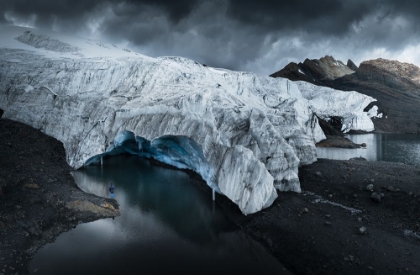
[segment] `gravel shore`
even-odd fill
[[[245,231],[264,244],[279,261],[294,274],[420,274],[420,168],[399,163],[381,162],[370,162],[362,160],[343,161],[320,159],[315,163],[300,168],[299,175],[303,192],[299,194],[293,193],[280,193],[276,202],[269,208],[257,214],[246,216],[241,215],[234,205],[220,197],[219,202],[231,218]]]

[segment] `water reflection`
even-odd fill
[[[364,143],[368,144],[366,148],[353,149],[333,148],[324,148],[318,147],[317,152],[318,158],[336,159],[345,160],[356,157],[362,157],[370,161],[380,161],[399,162],[414,165],[420,165],[420,135],[412,134],[364,134],[360,135],[347,135],[346,137],[359,144]]]
[[[92,193],[106,198],[109,194],[108,187],[112,182],[115,186],[115,197],[123,210],[140,209],[144,212],[151,213],[158,219],[179,234],[187,238],[195,238],[195,241],[204,241],[211,238],[221,230],[234,230],[221,211],[213,211],[211,197],[205,197],[201,191],[191,187],[189,176],[183,172],[153,166],[147,161],[135,156],[125,157],[123,162],[120,157],[109,158],[103,168],[88,166],[85,170],[74,173],[75,180],[83,191]],[[134,169],[126,169],[130,166]]]
[[[260,274],[288,274],[278,262],[260,245],[245,235],[224,216],[223,212],[211,201],[211,197],[193,187],[187,174],[179,171],[152,166],[147,162],[137,157],[119,156],[105,160],[103,168],[93,165],[74,174],[76,181],[82,190],[108,198],[111,181],[115,186],[115,198],[120,204],[121,216],[114,219],[107,219],[80,225],[75,229],[60,235],[55,242],[44,247],[36,254],[30,265],[30,272],[38,274],[125,274],[134,272],[148,274],[167,274],[179,271],[189,274],[200,274],[256,272]]]

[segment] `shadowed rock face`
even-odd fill
[[[417,110],[420,105],[420,68],[412,64],[378,58],[380,59],[365,61],[360,64],[359,69],[350,59],[347,63],[346,67],[350,70],[355,70],[355,73],[342,75],[333,79],[325,77],[332,74],[321,66],[314,68],[313,64],[317,64],[321,62],[308,62],[306,59],[304,63],[291,63],[281,70],[271,75],[273,77],[284,77],[294,81],[299,80],[306,81],[317,85],[330,87],[336,89],[346,91],[355,91],[370,96],[378,100],[374,104],[378,106],[378,112],[383,114],[383,118],[375,118],[373,121],[376,132],[420,133],[420,114]],[[372,103],[367,109],[373,106]]]
[[[348,66],[351,70],[356,71],[358,70],[358,68],[354,63],[353,61],[349,59],[347,62],[347,68]]]
[[[308,75],[304,73],[304,71],[306,72],[307,71],[305,66],[301,63],[297,64],[293,62],[292,62],[287,65],[281,70],[271,75],[273,77],[279,77],[288,78],[289,80],[296,81],[300,80],[302,81],[306,81],[314,84],[316,83],[314,79],[310,76],[310,72]]]

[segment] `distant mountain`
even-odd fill
[[[319,59],[307,59],[302,63],[297,64],[292,62],[287,65],[286,67],[270,76],[277,77],[285,77],[291,80],[302,80],[314,83],[321,81],[330,81],[343,76],[354,73],[355,71],[351,69],[340,61],[335,60],[332,56],[326,56]]]
[[[346,65],[330,56],[326,56],[320,59],[306,59],[302,64],[290,63],[281,70],[271,75],[273,77],[283,77],[295,81],[299,80],[309,82],[320,86],[324,86],[346,91],[356,91],[379,100],[373,104],[378,106],[378,113],[382,113],[384,117],[374,119],[373,121],[377,132],[416,133],[420,133],[420,113],[418,109],[420,105],[420,68],[412,64],[396,61],[383,59],[381,58],[362,62],[358,68],[350,59]]]

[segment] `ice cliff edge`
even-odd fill
[[[199,173],[211,188],[225,195],[236,204],[244,214],[254,213],[271,205],[277,195],[277,190],[300,192],[298,166],[316,161],[315,143],[325,138],[318,124],[316,113],[325,118],[329,116],[341,116],[346,122],[346,129],[373,130],[370,113],[362,111],[375,99],[361,94],[317,87],[310,84],[297,84],[285,79],[207,67],[188,59],[177,57],[152,58],[87,39],[76,38],[24,28],[0,26],[0,109],[4,109],[4,117],[26,123],[63,142],[69,165],[78,168],[103,156],[124,152],[152,157],[177,167],[191,169]]]

